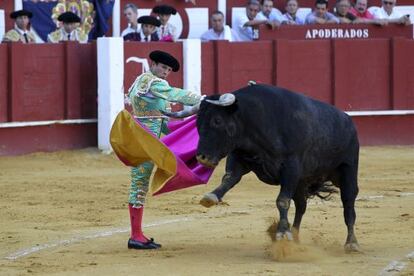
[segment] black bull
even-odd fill
[[[345,246],[346,251],[357,251],[359,247],[354,232],[356,216],[354,205],[358,190],[357,178],[359,153],[359,144],[356,130],[350,116],[330,105],[284,89],[263,85],[253,85],[238,90],[232,93],[236,99],[224,106],[220,104],[219,96],[210,96],[201,102],[197,116],[197,126],[200,137],[197,154],[198,161],[207,166],[215,166],[223,158],[227,156],[226,171],[221,184],[210,193],[206,194],[201,201],[204,206],[209,207],[221,201],[224,195],[241,180],[242,176],[252,171],[262,181],[268,184],[282,186],[276,202],[280,217],[275,239],[288,238],[297,240],[302,217],[307,207],[307,199],[314,195],[322,196],[322,192],[333,192],[333,186],[339,187],[348,233]],[[295,202],[296,211],[291,232],[288,220],[288,215],[291,199]]]

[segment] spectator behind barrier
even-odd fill
[[[286,12],[287,13],[283,14],[284,19],[282,20],[282,24],[295,25],[302,25],[305,23],[304,20],[303,20],[297,16],[297,12],[299,7],[298,2],[297,0],[287,0],[285,8]]]
[[[266,24],[274,28],[273,23],[269,20],[265,20],[261,19],[257,16],[261,9],[260,2],[256,0],[248,0],[246,7],[246,12],[238,16],[235,21],[235,26],[232,27],[236,31],[238,38],[239,36],[240,41],[251,41],[254,39],[258,39],[258,26]]]
[[[190,2],[194,5],[196,5],[196,0],[183,0],[187,3],[188,2]],[[156,0],[156,2],[162,2],[162,0]]]
[[[236,32],[229,27],[229,26],[224,24],[224,14],[220,11],[216,11],[214,12],[213,12],[210,18],[210,22],[212,27],[209,30],[202,34],[201,39],[202,41],[219,40],[227,40],[231,42],[233,41],[237,41],[238,39]]]
[[[334,15],[339,19],[340,23],[346,23],[344,24],[355,23],[360,23],[364,21],[353,14],[351,13],[350,12],[350,6],[351,8],[350,0],[337,0],[335,7],[335,11]]]
[[[177,12],[175,8],[171,6],[165,5],[158,5],[160,6],[155,6],[152,10],[153,13],[157,14],[158,17],[161,23],[160,27],[157,28],[157,33],[160,40],[161,41],[169,42],[173,42],[177,40],[178,38],[177,28],[175,26],[168,22],[171,16],[171,15],[175,15]]]
[[[274,25],[275,26],[280,26],[280,25],[284,19],[283,15],[282,14],[278,9],[274,8],[274,1],[272,0],[263,0],[262,3],[262,10],[258,13],[258,18],[263,20],[267,20],[271,21]]]
[[[368,5],[367,4],[367,0],[356,0],[355,3],[354,7],[351,7],[350,12],[359,18],[366,19],[370,19],[370,20],[374,19],[374,17],[367,9]]]
[[[367,0],[356,0],[354,7],[351,7],[349,11],[351,13],[361,20],[362,23],[369,24],[385,25],[387,24],[386,20],[380,19],[375,19],[373,15],[367,10]]]
[[[320,24],[335,23],[339,23],[339,19],[335,17],[332,13],[328,12],[328,1],[326,0],[316,0],[315,4],[315,8],[314,11],[308,14],[305,20],[306,24]]]
[[[130,34],[134,34],[136,37],[140,32],[140,31],[137,20],[138,20],[138,8],[135,4],[129,3],[127,4],[126,4],[123,11],[124,15],[128,22],[128,27],[122,31],[121,35],[124,39],[125,41],[125,36],[126,36]]]
[[[77,41],[81,43],[86,43],[88,40],[88,35],[82,31],[79,27],[81,20],[79,16],[74,13],[70,12],[65,12],[58,16],[58,21],[63,22],[63,26],[59,28],[55,31],[49,34],[48,35],[48,42],[57,43],[64,41]]]
[[[156,17],[152,16],[142,16],[138,18],[137,23],[141,23],[141,29],[139,33],[129,33],[128,35],[124,36],[124,40],[127,41],[135,41],[144,42],[159,41],[159,37],[155,29],[161,25],[161,23]]]
[[[395,23],[408,25],[412,24],[411,23],[408,13],[407,15],[403,15],[399,12],[394,9],[394,8],[396,4],[396,0],[382,0],[382,7],[373,11],[373,15],[375,19],[381,19],[386,20],[387,23]]]
[[[4,35],[3,40],[5,42],[12,42],[33,43],[37,43],[36,35],[30,26],[30,19],[34,15],[30,11],[22,10],[11,12],[10,17],[11,19],[15,20],[15,24],[14,28],[10,30]]]

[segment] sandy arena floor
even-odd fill
[[[226,204],[207,209],[197,203],[203,194],[213,189],[220,181],[224,166],[222,162],[207,186],[201,186],[149,199],[144,219],[147,235],[153,237],[164,246],[158,251],[136,251],[127,249],[126,244],[129,234],[129,220],[126,201],[129,183],[129,169],[121,164],[113,155],[103,155],[94,149],[53,153],[40,153],[16,157],[0,157],[0,275],[414,275],[414,147],[371,147],[362,149],[360,158],[359,199],[356,205],[357,217],[356,232],[363,254],[345,254],[343,249],[346,233],[341,204],[338,195],[328,202],[312,199],[303,220],[300,245],[291,244],[284,247],[287,257],[275,261],[274,247],[266,233],[272,217],[276,216],[275,201],[279,188],[261,184],[253,174],[247,175],[225,198]],[[290,217],[295,213],[292,206]]]

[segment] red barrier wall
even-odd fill
[[[17,43],[0,44],[0,123],[23,121],[40,121],[70,119],[85,119],[97,117],[97,89],[96,44],[81,44],[70,42],[69,43],[28,45]],[[75,124],[55,124],[43,126],[9,127],[11,126],[0,127],[0,155],[10,155],[27,153],[35,151],[49,151],[96,146],[97,136],[96,123],[89,123]]]
[[[183,57],[182,56],[182,43],[176,43],[154,42],[149,43],[133,42],[124,42],[124,58],[125,62],[124,73],[124,88],[125,94],[138,75],[142,74],[142,69],[141,64],[134,62],[125,63],[129,57],[147,58],[150,66],[152,62],[149,60],[149,56],[150,52],[154,50],[158,50],[165,51],[171,54],[182,64]],[[182,67],[178,73],[172,72],[171,73],[168,79],[169,84],[176,87],[183,87],[183,82]]]
[[[335,85],[334,89],[335,93],[335,99],[334,104],[341,109],[346,110],[385,110],[392,109],[391,100],[392,90],[390,85],[392,76],[391,71],[392,67],[390,40],[358,40],[352,41],[338,40],[333,42],[334,57],[333,64],[335,71],[334,75]]]
[[[67,43],[42,45],[28,45],[17,43],[13,43],[2,46],[1,50],[8,52],[9,60],[7,72],[9,81],[8,108],[8,121],[32,121],[89,118],[96,118],[97,77],[96,60],[96,44],[81,45],[71,42]]]
[[[402,38],[413,39],[413,25],[406,26],[399,24],[390,24],[385,27],[383,26],[378,26],[370,24],[327,24],[323,25],[284,25],[273,30],[267,26],[260,26],[259,35],[259,40],[264,40],[287,39],[292,40],[296,39],[300,40],[327,39],[362,39],[385,38],[404,37]]]
[[[212,42],[202,43],[201,51],[202,53],[202,61],[201,59],[202,66],[201,70],[202,76],[201,81],[202,93],[207,95],[211,95],[216,93],[216,91],[219,91],[216,84],[217,73],[216,66],[216,62],[217,62],[215,54],[215,49],[216,45]]]
[[[202,79],[202,85],[216,83],[215,92],[226,92],[235,90],[246,85],[249,80],[254,80],[266,83],[273,83],[274,75],[273,55],[272,54],[273,50],[272,43],[267,41],[263,41],[252,43],[246,42],[230,43],[226,41],[213,41],[205,44],[213,43],[213,47],[203,46],[205,50],[209,49],[214,51],[214,63],[215,67],[212,74],[210,69],[206,66],[214,64],[213,63],[203,64]],[[208,60],[212,54],[202,51],[202,60]],[[212,87],[210,84],[207,89],[207,94],[210,94]],[[202,86],[203,94],[206,87]],[[212,76],[214,79],[207,79]]]
[[[403,116],[360,116],[352,117],[358,132],[358,137],[361,145],[368,145],[372,146],[377,145],[414,145],[414,115],[405,115]]]
[[[224,93],[246,85],[248,80],[254,80],[265,83],[269,83],[292,90],[335,105],[341,109],[349,111],[407,109],[414,109],[414,82],[410,76],[414,73],[414,41],[399,38],[397,39],[342,40],[292,40],[260,41],[252,43],[241,42],[233,43],[222,41],[203,43],[202,61],[212,59],[210,51],[214,51],[215,62],[203,63],[202,80],[202,90],[210,94],[213,87],[210,83],[215,83],[215,93]]]
[[[17,127],[13,128],[0,128],[0,156],[5,155],[14,155],[25,154],[33,152],[43,151],[47,152],[52,151],[75,149],[90,147],[96,147],[97,141],[97,127],[96,123],[90,123],[86,124],[56,124],[44,126]]]
[[[4,122],[7,121],[8,117],[7,110],[8,112],[8,83],[9,85],[8,76],[8,62],[9,62],[7,49],[7,45],[1,45],[0,43],[0,122]]]
[[[11,91],[10,121],[36,121],[45,120],[64,119],[65,81],[64,52],[64,45],[48,45],[46,48],[41,45],[28,45],[17,43],[12,43],[10,47],[11,71],[10,69]]]
[[[314,41],[278,40],[276,43],[276,69],[276,85],[300,92],[308,96],[327,102],[332,103],[333,95],[332,96],[333,80],[331,42],[322,40]]]
[[[393,80],[391,85],[393,90],[392,99],[392,105],[394,109],[413,109],[414,105],[414,53],[414,40],[394,39],[392,55],[391,58],[393,62],[391,70]]]
[[[66,52],[66,69],[65,71],[66,85],[65,89],[66,93],[65,118],[69,119],[94,118],[97,116],[97,65],[96,44],[92,43],[85,46],[78,43],[68,43],[65,48]]]
[[[273,83],[274,74],[273,65],[273,49],[271,44],[267,43],[259,42],[255,44],[256,52],[251,51],[251,47],[250,43],[243,42],[245,43],[236,43],[229,55],[230,61],[227,61],[227,58],[221,59],[221,63],[218,64],[219,67],[224,66],[223,74],[232,72],[231,77],[231,85],[230,90],[235,90],[245,85],[250,80],[256,80],[265,83]],[[264,55],[264,53],[268,53],[268,55]],[[254,61],[252,62],[245,62],[247,61]]]

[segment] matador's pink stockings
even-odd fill
[[[134,208],[132,204],[129,204],[129,209],[131,228],[131,239],[137,241],[143,242],[147,242],[148,240],[144,235],[142,229],[142,221],[144,208],[143,206],[139,208]]]

